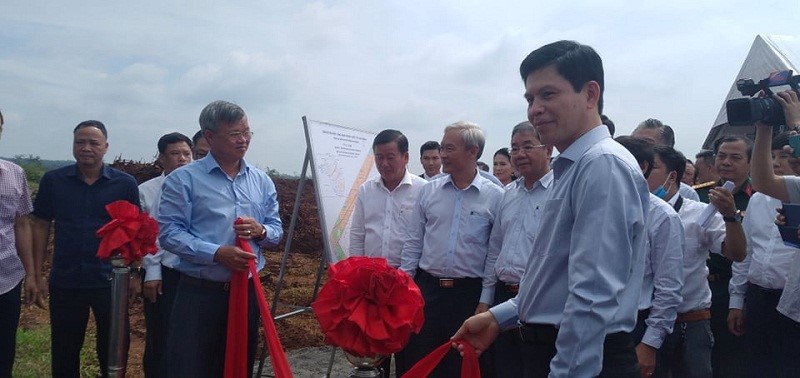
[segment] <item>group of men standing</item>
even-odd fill
[[[746,360],[748,374],[798,375],[798,293],[785,300],[781,293],[792,279],[787,265],[800,266],[795,250],[783,248],[770,215],[779,201],[798,200],[800,181],[786,176],[792,168],[773,145],[774,172],[762,172],[769,164],[765,127],[759,127],[755,152],[748,138],[723,138],[714,150],[715,167],[721,181],[733,181],[736,189],[728,191],[717,182],[694,189],[682,183],[688,160],[674,148],[672,129],[653,118],[641,123],[630,137],[614,138],[602,119],[604,76],[601,58],[590,46],[561,40],[532,51],[520,65],[529,119],[511,130],[511,160],[520,178],[504,187],[476,167],[486,142],[480,126],[464,121],[445,126],[441,142],[426,142],[419,151],[425,172],[419,176],[407,172],[409,140],[398,130],[383,130],[371,145],[379,176],[360,186],[350,233],[351,254],[382,257],[414,278],[425,300],[423,328],[395,358],[397,376],[449,339],[470,344],[480,355],[484,376],[636,377],[641,376],[734,376],[744,371],[735,364]],[[20,167],[0,162],[3,223],[0,232],[0,374],[10,376],[14,336],[21,298],[41,305],[49,289],[52,336],[52,369],[54,376],[78,377],[80,349],[91,309],[98,325],[97,350],[103,374],[107,373],[111,267],[95,257],[99,241],[93,233],[110,219],[103,206],[120,198],[141,206],[159,220],[159,253],[144,258],[143,290],[133,278],[132,292],[144,291],[148,333],[144,365],[146,376],[222,376],[230,276],[255,260],[259,270],[265,265],[260,247],[276,244],[283,235],[274,184],[266,174],[243,160],[253,135],[245,112],[235,104],[215,100],[200,112],[200,132],[192,139],[178,133],[164,135],[157,144],[163,175],[137,186],[133,178],[102,163],[108,146],[106,126],[97,121],[83,121],[74,128],[73,152],[76,164],[45,173],[33,205]],[[441,363],[432,376],[459,377],[461,343]],[[248,367],[253,369],[258,315],[250,285]],[[795,93],[780,95],[789,123],[800,125],[800,104]],[[55,236],[50,282],[46,285],[41,274],[52,224]],[[238,237],[251,242],[255,255],[234,246]],[[737,357],[735,341],[750,346],[747,357]],[[754,183],[748,182],[750,156],[754,155]],[[716,208],[710,214],[694,196]],[[760,185],[772,198],[753,194]],[[746,337],[725,341],[724,332]],[[719,266],[708,262],[709,256],[720,255]],[[553,147],[561,153],[550,161]]]
[[[777,313],[777,303],[789,270],[793,248],[783,247],[774,222],[777,199],[759,207],[762,214],[742,223],[749,196],[754,194],[749,179],[752,142],[744,136],[725,137],[716,143],[710,170],[705,156],[698,156],[698,177],[709,180],[693,187],[681,181],[690,162],[674,147],[674,131],[654,118],[642,122],[629,137],[611,138],[614,130],[601,120],[603,80],[602,61],[590,47],[563,40],[533,51],[519,68],[525,86],[529,121],[515,126],[511,134],[511,160],[520,178],[503,189],[486,179],[475,166],[485,143],[479,126],[463,121],[447,126],[438,150],[444,173],[430,172],[423,157],[435,142],[426,142],[419,151],[428,182],[416,180],[404,169],[408,159],[408,140],[397,130],[384,130],[374,139],[373,150],[380,177],[363,184],[359,193],[351,235],[352,254],[382,257],[414,278],[425,299],[425,325],[395,357],[398,376],[446,340],[464,340],[481,354],[481,370],[485,376],[660,376],[722,376],[797,375],[797,343],[784,335],[777,341],[765,341],[792,325],[787,334],[796,336],[797,322]],[[460,363],[454,351],[439,366],[433,376],[459,376]],[[742,301],[747,307],[765,302],[764,296],[770,300],[765,308],[749,311],[754,319],[742,315]],[[779,151],[785,140],[773,152],[777,175],[787,155]],[[734,184],[733,191],[720,187],[728,180]],[[787,116],[787,123],[800,121],[800,110],[795,118]],[[561,152],[551,163],[552,147]]]
[[[4,213],[0,265],[0,377],[11,376],[22,288],[25,300],[42,305],[48,294],[51,326],[51,370],[54,377],[80,377],[80,357],[90,310],[97,325],[96,349],[102,376],[108,376],[109,330],[111,306],[111,265],[95,257],[100,240],[95,235],[96,230],[111,220],[104,206],[119,199],[140,206],[159,221],[159,251],[132,268],[131,295],[144,294],[147,332],[144,366],[145,376],[222,376],[225,351],[230,272],[247,270],[250,260],[256,260],[258,269],[264,268],[265,260],[261,253],[261,247],[278,243],[283,234],[274,184],[265,172],[247,163],[244,158],[253,135],[246,114],[237,104],[217,100],[204,108],[199,118],[200,130],[193,140],[180,133],[170,133],[158,139],[158,161],[164,174],[138,186],[132,176],[110,167],[102,161],[109,145],[106,126],[100,121],[83,121],[73,129],[73,154],[76,164],[49,171],[42,178],[32,207],[23,171],[19,167],[7,162],[0,162]],[[251,286],[249,305],[248,364],[251,374],[257,341],[258,312]],[[42,274],[51,228],[55,233],[49,283],[45,283]],[[236,246],[236,238],[244,239],[252,245],[253,254]]]

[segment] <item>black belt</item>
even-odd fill
[[[713,274],[709,274],[707,278],[709,282],[720,282],[730,280],[732,277],[729,275],[725,274],[721,274],[711,273]]]
[[[783,289],[778,289],[766,288],[748,281],[748,287],[758,291],[765,294],[771,295],[775,295],[779,296],[783,293]]]
[[[225,291],[229,291],[230,287],[230,282],[221,282],[208,280],[190,276],[185,274],[181,274],[180,281],[191,285],[204,288],[220,290]]]
[[[519,335],[522,342],[527,344],[546,345],[555,344],[559,330],[554,325],[544,324],[538,324],[520,323],[518,330],[519,330]]]
[[[519,292],[519,283],[506,283],[502,281],[498,282],[505,291],[509,293],[516,294]]]
[[[415,276],[418,280],[434,283],[441,288],[449,289],[450,288],[480,285],[482,284],[482,278],[477,277],[455,278],[450,278],[436,277],[422,269],[417,269],[417,272]]]

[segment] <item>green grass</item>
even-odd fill
[[[28,329],[19,328],[17,332],[17,345],[13,376],[24,378],[30,377],[34,378],[52,376],[50,366],[50,330],[48,325],[43,325]],[[93,327],[88,328],[81,353],[81,363],[80,372],[82,377],[96,377],[100,372],[95,350],[95,333]]]

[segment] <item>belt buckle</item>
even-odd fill
[[[453,288],[454,286],[454,280],[452,279],[439,279],[439,284],[440,288]]]
[[[519,284],[506,284],[506,290],[512,293],[518,293],[519,291]]]
[[[228,281],[229,282],[224,282],[223,286],[223,290],[227,292],[228,291],[230,290],[230,282]]]

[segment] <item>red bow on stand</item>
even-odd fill
[[[158,232],[158,223],[145,212],[140,212],[139,207],[125,200],[119,200],[105,205],[106,210],[112,219],[96,231],[96,236],[102,239],[98,248],[97,257],[103,260],[107,260],[117,253],[124,258],[126,264],[139,260],[146,254],[153,254],[157,252],[156,239]]]

